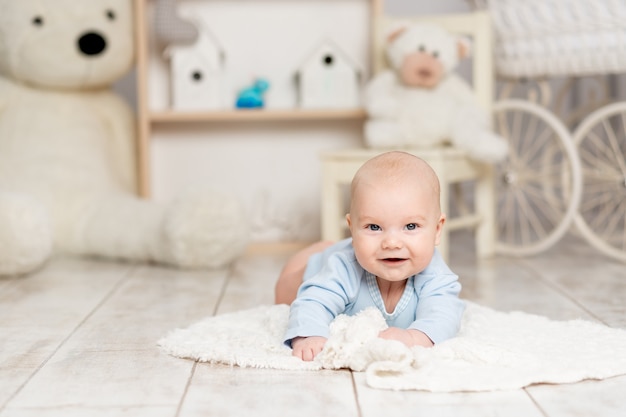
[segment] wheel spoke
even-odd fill
[[[539,119],[535,117],[536,118],[529,118],[528,127],[526,130],[526,134],[524,139],[524,143],[530,143],[531,138],[536,138],[537,136],[537,131],[539,124]]]
[[[557,199],[552,198],[544,192],[533,187],[526,187],[524,190],[527,195],[533,197],[535,202],[547,201],[547,204],[535,204],[541,211],[544,216],[548,220],[553,224],[557,223],[559,218],[563,216],[564,210],[559,212],[560,206],[563,204]]]
[[[516,144],[513,140],[514,136],[512,136],[511,132],[511,128],[506,113],[502,113],[498,115],[499,123],[499,131],[501,135],[508,140],[510,145],[509,150],[508,159],[510,164],[515,166],[519,163],[519,159],[517,153],[517,149]]]
[[[540,133],[539,137],[535,140],[531,146],[523,154],[520,150],[520,158],[526,165],[530,161],[536,160],[536,156],[546,143],[548,138],[553,132],[550,128],[546,126]]]
[[[519,154],[522,159],[529,160],[523,156],[529,152],[528,148],[532,148],[534,146],[541,146],[541,141],[537,140],[537,138],[542,132],[536,133],[539,127],[538,118],[530,118],[530,122],[531,124],[528,129],[526,129],[524,137],[519,141]],[[526,151],[523,149],[526,144]],[[544,132],[546,129],[544,126]]]
[[[604,139],[597,133],[591,129],[588,136],[589,143],[587,145],[586,149],[592,149],[597,152],[594,153],[603,164],[613,165],[613,161],[615,154],[611,150]]]
[[[543,185],[550,185],[554,187],[560,186],[561,180],[561,175],[566,168],[562,167],[558,164],[554,164],[547,167],[540,167],[545,170],[541,172],[537,170],[527,170],[520,174],[519,179],[524,182],[530,182],[539,183]]]
[[[513,117],[512,126],[512,137],[516,138],[520,138],[521,136],[521,128],[522,124],[521,120],[523,116],[521,112],[516,112]],[[518,141],[517,145],[521,145],[520,141]],[[520,154],[521,156],[521,151]]]
[[[591,222],[591,226],[596,230],[600,229],[600,227],[604,222],[604,221],[614,210],[620,203],[615,200],[610,194],[604,194],[609,197],[604,199],[603,205],[596,204],[597,210],[594,211],[593,216]],[[606,232],[606,230],[603,231]]]
[[[621,213],[622,215],[621,219],[622,235],[621,240],[622,244],[621,245],[621,249],[626,251],[626,215],[623,213],[626,213],[626,199],[623,199],[620,206],[616,212],[614,213],[616,214]],[[619,236],[615,236],[617,237],[617,241],[619,241]],[[617,231],[618,229],[616,226],[615,230]]]
[[[604,229],[604,233],[601,234],[606,237],[607,241],[615,240],[615,236],[619,242],[619,236],[616,236],[617,226],[620,221],[623,217],[624,210],[622,207],[626,202],[623,200],[618,202],[614,206],[614,210],[609,211],[608,220]]]
[[[614,188],[619,187],[620,182],[624,180],[618,175],[620,174],[606,172],[602,172],[595,170],[584,170],[584,182],[586,191],[592,189],[591,187],[597,186],[599,184],[605,184]]]
[[[623,156],[620,151],[620,148],[617,141],[613,128],[609,126],[606,119],[603,122],[603,126],[606,132],[608,137],[609,143],[613,152],[614,158],[620,168],[623,175],[626,175],[626,164]]]
[[[596,155],[591,152],[589,148],[580,148],[579,153],[582,161],[591,167],[596,168],[596,171],[605,171],[609,170],[614,172],[618,176],[620,175],[619,170],[615,170],[613,165],[605,159],[601,159]]]
[[[528,243],[530,242],[529,229],[530,228],[534,231],[536,235],[542,238],[546,237],[547,233],[540,222],[531,206],[528,201],[525,194],[521,190],[515,195],[517,195],[520,208],[520,212],[525,215],[526,222],[529,227],[524,229],[526,236],[522,240]]]
[[[589,196],[580,204],[579,211],[582,213],[587,213],[591,211],[597,211],[601,206],[606,204],[614,199],[614,194],[609,190],[600,190],[595,192],[593,196]],[[592,212],[592,217],[596,217],[596,214]]]

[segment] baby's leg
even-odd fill
[[[307,264],[309,257],[314,254],[322,251],[334,243],[330,241],[319,241],[299,251],[288,260],[281,272],[275,287],[275,304],[290,304],[295,300],[299,286],[302,284],[302,280]]]

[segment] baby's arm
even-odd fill
[[[455,273],[448,270],[435,275],[421,276],[415,280],[414,286],[418,292],[418,300],[416,314],[416,320],[409,326],[409,330],[415,330],[424,333],[435,344],[440,343],[457,335],[460,326],[465,304],[459,297],[461,286]],[[443,261],[438,256],[439,263]]]
[[[291,304],[288,325],[283,339],[286,345],[293,348],[293,355],[304,359],[309,356],[311,360],[322,349],[329,334],[329,325],[337,315],[345,312],[346,307],[358,291],[361,276],[353,269],[351,260],[336,254],[329,257],[320,271],[304,281],[299,290],[296,300]],[[296,339],[305,344],[297,346]],[[306,349],[310,349],[308,353],[303,353]]]
[[[419,346],[428,347],[432,347],[434,344],[430,338],[424,333],[415,329],[403,329],[396,327],[390,327],[380,332],[378,337],[389,340],[397,340],[409,347]]]
[[[315,357],[315,356],[321,352],[327,340],[327,338],[319,336],[311,336],[309,337],[297,337],[292,340],[292,355],[300,358],[305,361],[312,361]]]

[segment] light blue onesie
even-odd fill
[[[391,314],[387,313],[375,277],[360,266],[356,259],[351,239],[345,239],[331,246],[324,251],[310,257],[297,298],[291,305],[288,327],[284,337],[285,344],[291,346],[291,340],[298,336],[329,336],[329,324],[339,314],[353,315],[369,307],[375,306],[380,310],[389,326],[423,331],[435,344],[455,336],[458,332],[465,305],[463,301],[458,298],[461,288],[457,275],[453,273],[445,263],[437,250],[428,266],[420,273],[408,279],[404,292],[395,309]]]

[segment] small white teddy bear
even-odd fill
[[[365,126],[365,139],[367,146],[374,148],[426,148],[449,144],[466,151],[469,156],[476,160],[493,163],[503,160],[508,152],[508,143],[490,129],[489,116],[480,106],[469,84],[454,72],[459,60],[468,54],[469,46],[465,39],[456,37],[437,25],[426,23],[414,23],[395,32],[389,37],[387,52],[392,69],[381,72],[367,86],[365,94],[365,105],[369,118]]]
[[[164,206],[135,196],[136,173],[134,116],[129,106],[111,90],[110,85],[130,71],[134,57],[132,0],[0,0],[0,275],[23,274],[36,269],[56,250],[82,255],[90,255],[137,261],[153,261],[180,267],[221,267],[231,262],[242,253],[248,243],[248,230],[242,208],[234,198],[213,193],[189,194],[172,204]]]

